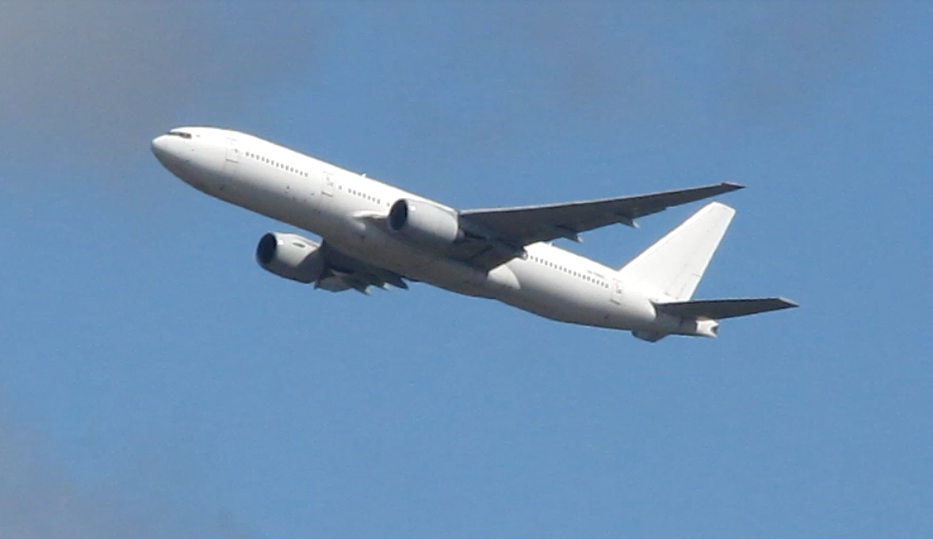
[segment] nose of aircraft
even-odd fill
[[[160,135],[151,141],[151,151],[158,160],[164,164],[169,154],[168,144],[167,141],[168,137],[164,135]]]
[[[152,140],[150,146],[152,152],[162,166],[177,176],[182,177],[186,172],[190,165],[193,150],[185,137],[171,131],[169,134],[164,134],[157,137]]]

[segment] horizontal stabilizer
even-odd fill
[[[683,318],[717,320],[797,307],[796,303],[783,298],[745,298],[741,299],[732,299],[679,302],[656,304],[657,311]]]

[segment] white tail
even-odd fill
[[[620,274],[623,278],[636,280],[676,301],[683,301],[691,298],[735,213],[734,209],[718,202],[713,202],[705,206],[684,222],[666,235],[620,269]]]

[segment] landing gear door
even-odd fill
[[[618,279],[613,279],[611,286],[611,295],[610,299],[612,303],[621,304],[622,300],[623,292],[622,284]]]

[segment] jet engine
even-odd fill
[[[303,283],[310,283],[316,281],[324,271],[325,265],[324,257],[319,244],[298,235],[287,233],[274,232],[265,234],[260,240],[256,250],[256,260],[261,267],[272,273],[281,277]]]
[[[463,238],[464,234],[460,228],[458,216],[456,211],[423,200],[400,199],[391,206],[388,217],[388,227],[393,232],[403,235],[416,244],[440,250]]]

